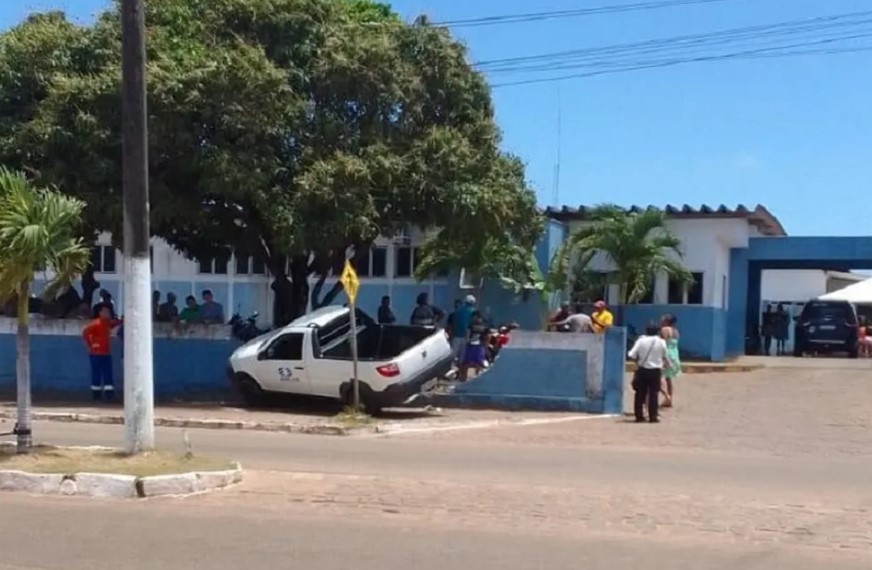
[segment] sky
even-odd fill
[[[608,202],[624,205],[764,205],[778,217],[791,235],[870,235],[872,162],[872,74],[868,73],[872,52],[706,62],[536,84],[494,88],[493,97],[505,149],[521,157],[541,205],[589,205]],[[454,29],[454,34],[468,45],[471,62],[526,56],[708,32],[872,9],[868,0],[724,0],[638,12],[613,13],[493,26]],[[394,0],[392,7],[407,19],[425,13],[435,22],[500,15],[565,10],[632,3],[640,0]],[[62,8],[72,17],[87,22],[108,0],[27,0],[0,3],[0,29],[16,23],[30,11]],[[491,84],[582,72],[576,71],[490,75]],[[559,155],[559,185],[554,184]]]

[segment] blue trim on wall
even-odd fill
[[[614,327],[606,330],[605,334],[602,390],[603,394],[603,414],[623,414],[623,394],[624,388],[627,336],[625,327]]]

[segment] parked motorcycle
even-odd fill
[[[228,323],[231,328],[231,333],[233,337],[243,342],[247,342],[268,332],[268,329],[260,329],[257,325],[257,319],[260,314],[256,312],[244,319],[239,313],[234,314]]]

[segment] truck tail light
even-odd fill
[[[383,377],[391,378],[399,376],[400,372],[399,366],[395,363],[390,363],[376,367],[376,371]]]

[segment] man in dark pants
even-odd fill
[[[644,335],[639,338],[629,352],[629,357],[637,362],[637,369],[633,379],[633,389],[635,390],[634,407],[636,422],[645,422],[644,407],[647,399],[649,418],[649,423],[658,423],[659,394],[663,367],[668,363],[666,356],[667,347],[664,339],[660,337],[659,328],[654,322],[646,327]]]

